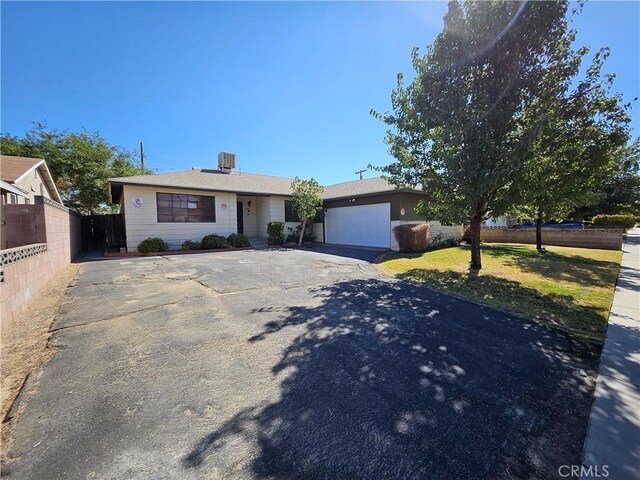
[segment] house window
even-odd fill
[[[285,222],[299,222],[301,221],[297,212],[293,207],[293,202],[289,200],[285,200],[284,202],[285,206]]]
[[[215,222],[215,196],[209,196],[162,193],[157,193],[157,218],[158,222]]]

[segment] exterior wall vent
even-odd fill
[[[229,172],[236,169],[236,154],[227,152],[220,152],[218,155],[218,169],[222,171]]]

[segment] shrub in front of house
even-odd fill
[[[307,223],[303,237],[303,243],[313,242],[317,239],[313,234],[313,223]],[[302,224],[299,224],[294,232],[293,229],[289,234],[286,239],[286,243],[298,243],[302,226]]]
[[[137,250],[140,253],[147,253],[164,252],[168,250],[168,244],[160,238],[156,237],[152,238],[151,237],[144,240],[138,245]]]
[[[453,247],[460,245],[460,240],[457,238],[449,236],[446,236],[440,233],[428,238],[428,250],[435,250]]]
[[[228,246],[227,241],[224,237],[216,234],[210,234],[203,237],[201,244],[203,249],[214,249],[225,248]]]
[[[201,243],[197,241],[187,240],[183,242],[181,247],[183,251],[188,251],[197,250],[201,248]]]
[[[603,214],[594,216],[592,220],[592,224],[593,228],[633,228],[636,222],[634,215],[605,215]]]
[[[284,229],[285,225],[284,222],[270,222],[267,227],[268,239],[268,245],[279,245],[283,244],[285,240]]]
[[[410,224],[400,225],[393,228],[394,235],[398,243],[400,252],[405,252],[405,253],[426,251],[428,243],[429,224],[424,223],[422,224]]]
[[[299,234],[297,235],[290,227],[289,231],[290,230],[289,234],[286,236],[285,243],[297,243],[299,238]]]
[[[232,247],[236,248],[249,247],[250,243],[246,235],[233,233],[227,239],[227,243]]]

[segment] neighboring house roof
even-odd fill
[[[280,177],[248,173],[242,173],[233,171],[228,173],[217,170],[195,168],[191,170],[153,175],[143,175],[114,178],[110,179],[113,199],[117,199],[120,194],[121,185],[134,185],[192,189],[231,192],[247,194],[290,196],[292,192],[291,188],[292,178]],[[341,183],[324,187],[323,199],[335,199],[383,193],[397,190],[396,187],[381,177],[359,180]]]
[[[1,163],[0,178],[2,180],[9,183],[15,183],[24,177],[41,163],[45,161],[43,159],[31,158],[5,155],[1,155],[0,158]]]
[[[0,191],[4,192],[8,192],[16,195],[24,197],[28,197],[29,193],[13,185],[2,180],[0,180]]]
[[[7,155],[0,155],[0,180],[9,184],[14,185],[36,169],[39,171],[53,199],[59,203],[62,203],[62,199],[55,185],[55,183],[44,159],[31,158]]]

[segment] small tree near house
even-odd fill
[[[300,245],[302,242],[306,225],[313,220],[316,215],[321,211],[323,202],[322,196],[323,188],[315,179],[305,180],[296,177],[292,183],[292,195],[293,207],[302,221],[302,226],[298,244]]]

